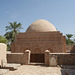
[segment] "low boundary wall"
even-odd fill
[[[51,66],[64,65],[75,65],[75,53],[48,53],[50,54],[45,57],[45,59],[46,59],[48,63],[47,64],[45,63],[47,65]],[[48,56],[49,58],[46,57]]]
[[[75,65],[75,53],[67,53],[69,54],[65,53],[67,54],[58,54],[58,65]]]
[[[22,56],[25,56],[21,53],[13,53],[11,54],[7,54],[7,63],[17,63],[24,64],[26,60],[25,61],[25,57]]]
[[[30,61],[30,51],[28,50],[26,50],[25,53],[8,53],[7,56],[7,63],[15,63],[24,64],[28,64]]]
[[[49,66],[53,66],[62,65],[75,65],[75,53],[51,53],[47,50],[46,52],[45,50],[45,64]],[[13,53],[7,54],[7,62],[10,63],[16,63],[25,64],[29,64],[30,62],[30,53],[31,52],[27,51],[24,53]]]

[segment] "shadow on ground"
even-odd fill
[[[13,67],[0,67],[0,69],[8,69],[12,71],[16,70],[18,70]]]
[[[62,66],[61,69],[61,75],[75,75],[75,65],[67,66],[69,65],[65,66]]]

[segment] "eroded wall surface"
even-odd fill
[[[2,43],[0,43],[0,66],[2,66],[6,64],[7,62],[6,55],[6,51],[7,47],[6,44]]]

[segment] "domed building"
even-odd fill
[[[38,20],[32,23],[28,28],[26,32],[46,32],[57,31],[55,27],[50,23],[48,21],[44,20],[40,19],[42,20]]]
[[[59,32],[61,31],[57,31],[55,27],[53,26],[55,25],[53,25],[49,22],[45,20],[41,19],[42,20],[38,20],[32,23],[28,28],[25,33],[20,33],[16,36],[15,43],[14,41],[11,45],[11,52],[14,53],[24,53],[26,49],[27,50],[30,50],[31,52],[31,56],[33,59],[31,61],[37,57],[40,58],[38,57],[43,57],[46,50],[49,50],[51,54],[52,53],[64,53],[65,51],[66,44],[65,40],[65,36],[61,35],[63,34]]]

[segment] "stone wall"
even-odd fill
[[[64,65],[75,65],[75,53],[50,53],[49,56],[49,65],[51,66]],[[52,61],[51,62],[51,60],[52,60]]]
[[[6,44],[2,43],[0,43],[0,66],[2,66],[6,65],[7,62],[6,57],[6,51],[7,47]]]
[[[7,56],[7,62],[10,63],[14,63],[25,64],[29,64],[30,62],[30,51],[28,50],[26,50],[25,53],[8,53]]]

